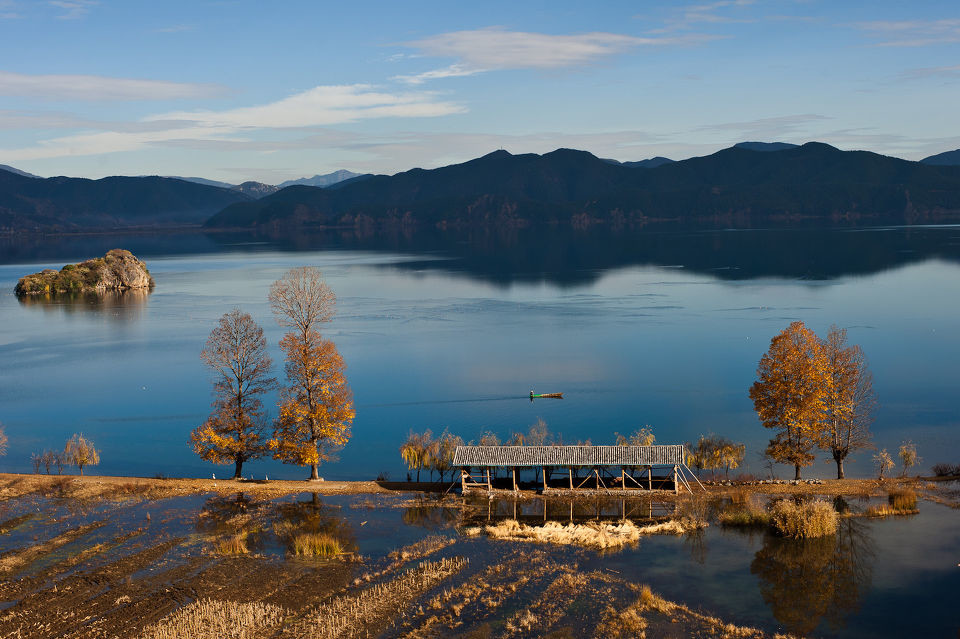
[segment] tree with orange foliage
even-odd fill
[[[830,364],[822,344],[816,335],[801,322],[796,320],[771,340],[770,348],[760,361],[758,368],[758,380],[751,386],[749,394],[762,425],[778,431],[767,447],[767,454],[776,461],[795,466],[795,479],[801,479],[801,468],[812,464],[815,458],[812,451],[825,442],[825,409],[832,382],[829,372]]]
[[[212,331],[200,356],[207,366],[215,372],[213,411],[206,421],[191,433],[191,440],[194,450],[202,459],[219,464],[235,463],[234,479],[241,479],[243,461],[262,457],[268,451],[265,440],[266,418],[259,396],[276,386],[276,379],[268,376],[272,363],[266,348],[266,342],[262,330],[248,313],[236,309],[222,316],[217,326]]]
[[[288,385],[281,389],[279,415],[275,422],[273,438],[268,442],[275,458],[287,463],[311,467],[310,480],[319,480],[318,465],[323,461],[332,459],[334,452],[344,446],[350,438],[350,428],[355,414],[351,392],[345,376],[345,364],[333,342],[322,338],[316,331],[308,331],[305,341],[296,331],[286,334],[279,344],[286,355],[286,370]]]

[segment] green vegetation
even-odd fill
[[[792,499],[780,499],[771,505],[770,512],[772,523],[775,530],[783,536],[798,539],[816,538],[834,534],[838,526],[838,515],[832,504],[824,500],[817,500],[798,503]]]

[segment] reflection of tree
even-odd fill
[[[258,522],[259,516],[263,509],[263,503],[255,502],[241,492],[230,496],[219,496],[208,499],[198,516],[196,526],[197,531],[215,537],[227,537],[233,535],[244,535],[245,543],[250,550],[261,548],[263,544],[262,526]]]
[[[405,508],[402,513],[404,523],[429,529],[442,529],[457,526],[460,514],[458,509],[443,505],[421,498],[412,506]]]
[[[768,536],[751,564],[751,572],[759,576],[762,596],[769,605],[775,617],[788,631],[800,635],[810,634],[824,618],[833,629],[842,628],[846,617],[858,607],[862,592],[868,588],[871,579],[874,545],[866,523],[852,519],[843,519],[836,536],[801,541]]]
[[[336,538],[345,552],[355,551],[357,547],[354,531],[348,522],[339,515],[339,509],[324,504],[314,492],[309,500],[281,503],[272,508],[269,516],[273,523],[272,527],[274,532],[283,543],[289,546],[297,535],[308,533],[321,533]]]
[[[699,529],[688,533],[684,537],[684,544],[688,547],[692,559],[699,564],[704,564],[709,550],[706,540],[706,536],[703,529]]]

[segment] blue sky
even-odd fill
[[[201,176],[236,183],[250,178],[270,183],[340,169],[384,173],[463,161],[501,147],[518,154],[570,147],[625,161],[663,155],[676,159],[707,154],[741,140],[824,141],[844,149],[863,149],[913,159],[960,147],[960,5],[956,2],[839,2],[823,0],[722,0],[699,3],[607,2],[596,8],[581,2],[302,2],[87,0],[0,0],[0,162],[37,174],[93,177],[148,174]]]

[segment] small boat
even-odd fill
[[[530,399],[532,400],[536,398],[550,398],[563,399],[563,393],[548,393],[536,394],[531,389],[530,394]]]

